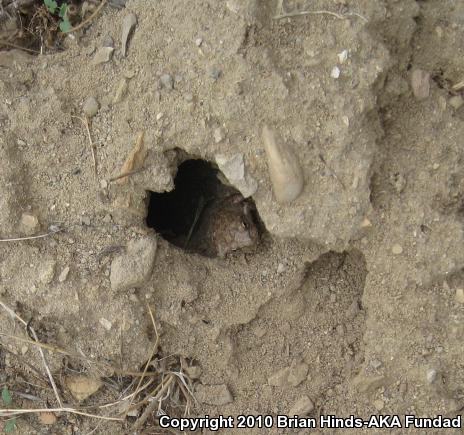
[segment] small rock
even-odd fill
[[[216,81],[221,77],[222,73],[222,71],[215,67],[211,67],[208,71],[208,75],[215,81]]]
[[[392,247],[392,253],[395,255],[399,255],[403,253],[403,249],[401,245],[397,244],[394,244]]]
[[[385,376],[365,376],[360,374],[353,379],[353,384],[360,392],[365,393],[370,393],[381,387],[385,384],[386,380]]]
[[[109,35],[107,35],[103,38],[102,45],[104,47],[109,47],[114,48],[114,42],[113,38]]]
[[[195,396],[201,403],[218,406],[221,406],[232,402],[233,398],[228,388],[225,384],[217,385],[201,385],[201,384],[196,387]]]
[[[377,370],[378,369],[382,366],[382,362],[377,359],[373,359],[370,363],[370,366],[375,369]]]
[[[66,281],[67,278],[70,270],[70,267],[68,266],[66,266],[62,271],[59,276],[58,279],[59,282],[61,283],[65,281]]]
[[[57,419],[57,418],[54,413],[48,412],[43,412],[38,414],[38,419],[40,424],[45,425],[52,425],[56,423]]]
[[[109,5],[111,6],[119,9],[124,8],[127,0],[109,0]]]
[[[375,408],[377,411],[381,411],[384,407],[384,402],[380,399],[376,399],[378,400],[374,400],[373,404]]]
[[[157,246],[156,239],[146,237],[132,241],[127,246],[126,253],[120,255],[114,258],[111,265],[111,271],[110,276],[111,288],[116,291],[119,290],[126,290],[130,288],[139,287],[148,280],[152,272],[154,264]]]
[[[286,269],[285,265],[283,263],[279,263],[277,268],[277,272],[278,274],[282,274]]]
[[[201,367],[197,366],[189,366],[185,368],[185,370],[186,374],[193,380],[197,379],[201,376],[202,372],[202,371]]]
[[[92,378],[82,375],[77,375],[73,376],[67,376],[65,379],[65,383],[68,388],[75,399],[82,401],[89,397],[93,394],[98,391],[103,384],[101,380]]]
[[[27,213],[23,213],[20,220],[20,231],[24,234],[28,236],[34,235],[39,229],[39,222],[37,217],[31,214]]]
[[[243,196],[247,198],[255,194],[258,188],[258,183],[252,176],[248,174],[245,167],[244,156],[241,152],[229,157],[223,154],[217,154],[215,157],[216,162],[220,170],[224,175],[229,183],[237,189],[238,189]]]
[[[464,304],[464,289],[460,288],[456,289],[455,299],[458,303],[463,304]]]
[[[137,23],[137,18],[135,14],[130,13],[124,17],[122,25],[121,39],[122,55],[124,57],[126,57],[128,45],[128,40]]]
[[[462,96],[458,95],[454,96],[449,99],[449,105],[455,110],[459,110],[464,104],[464,100]]]
[[[101,318],[99,322],[107,331],[110,331],[112,328],[112,323],[108,320],[105,318]]]
[[[102,47],[97,50],[97,51],[92,61],[92,65],[97,65],[105,63],[111,60],[114,51],[114,47]]]
[[[114,104],[116,104],[122,101],[122,100],[126,94],[128,89],[128,83],[127,79],[123,78],[124,79],[121,79],[116,89],[112,102]]]
[[[199,47],[201,46],[203,42],[202,38],[197,38],[195,41],[196,46]]]
[[[291,364],[293,365],[289,368],[288,379],[288,384],[293,387],[296,387],[302,383],[306,378],[309,370],[309,366],[306,363],[302,362],[301,363]]]
[[[173,77],[169,74],[165,74],[160,77],[160,82],[162,87],[168,90],[172,90],[174,87],[174,81]]]
[[[83,108],[84,115],[90,118],[94,117],[97,113],[99,109],[99,104],[95,97],[91,96],[89,97],[88,97],[84,103]]]
[[[214,139],[216,144],[220,143],[221,142],[225,139],[225,132],[223,128],[221,127],[219,127],[214,130]]]
[[[420,69],[417,69],[412,72],[411,77],[411,84],[412,90],[414,95],[417,100],[423,100],[429,97],[430,91],[430,73],[427,72]]]
[[[338,54],[338,59],[340,63],[344,63],[348,58],[348,50],[344,49],[346,50],[344,50]]]
[[[268,379],[268,383],[270,386],[283,387],[287,385],[288,383],[289,369],[290,368],[286,367],[271,375]]]
[[[438,377],[438,373],[436,369],[432,368],[430,368],[429,370],[428,368],[426,375],[426,379],[428,384],[432,384],[436,381]]]
[[[50,284],[53,280],[55,274],[55,270],[56,262],[53,260],[48,260],[43,263],[39,272],[39,281],[43,284]]]
[[[301,398],[296,401],[290,409],[288,413],[288,416],[292,417],[297,416],[303,417],[309,415],[314,409],[314,405],[311,399],[307,396],[302,396]]]
[[[335,66],[331,71],[331,72],[330,76],[335,79],[338,79],[340,76],[341,72],[339,67],[337,66]]]
[[[103,189],[107,189],[108,185],[108,181],[104,179],[103,178],[100,182],[100,187]]]

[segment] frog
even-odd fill
[[[199,220],[198,228],[193,237],[191,246],[196,246],[196,250],[207,257],[217,257],[224,258],[229,254],[236,251],[242,251],[246,253],[252,253],[256,248],[259,241],[259,233],[254,216],[254,204],[239,194],[233,194],[228,196],[214,201],[206,205]]]

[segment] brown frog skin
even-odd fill
[[[198,230],[196,233],[195,238],[203,254],[209,257],[219,257],[223,258],[231,252],[239,250],[251,251],[257,246],[259,239],[259,234],[252,215],[253,205],[240,195],[235,194],[217,201],[206,207],[202,215]]]

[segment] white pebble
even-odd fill
[[[340,72],[341,74],[340,68],[337,66],[335,66],[332,70],[330,75],[331,75],[332,78],[337,79],[340,77]]]

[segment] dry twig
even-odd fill
[[[39,347],[39,352],[41,356],[46,372],[48,376],[54,392],[55,396],[60,407],[63,407],[59,393],[52,375],[49,367],[44,353],[41,347]],[[26,328],[30,330],[33,337],[36,342],[39,342],[37,335],[35,331],[32,326],[31,326],[9,307],[0,300],[0,305],[14,318],[21,322]]]
[[[22,241],[39,239],[47,237],[63,231],[65,230],[59,228],[59,229],[54,230],[47,233],[35,236],[23,237],[16,238],[0,239],[0,242],[11,242]]]
[[[274,20],[280,20],[285,18],[289,18],[308,15],[329,15],[334,17],[338,19],[347,19],[353,16],[357,17],[367,22],[369,21],[363,16],[359,14],[354,12],[350,12],[345,14],[339,14],[331,11],[325,10],[317,10],[313,11],[301,11],[288,13],[284,13],[273,17]]]
[[[72,28],[67,32],[65,33],[69,33],[74,32],[80,29],[86,25],[95,18],[105,5],[107,2],[107,0],[102,0],[101,4],[97,7],[93,13],[86,19],[80,23],[76,26]]]
[[[90,146],[93,160],[94,170],[95,176],[97,176],[97,162],[96,158],[95,147],[92,140],[90,130],[89,123],[87,118],[83,118],[78,116],[73,115],[70,117],[80,120],[83,124],[85,126]]]

